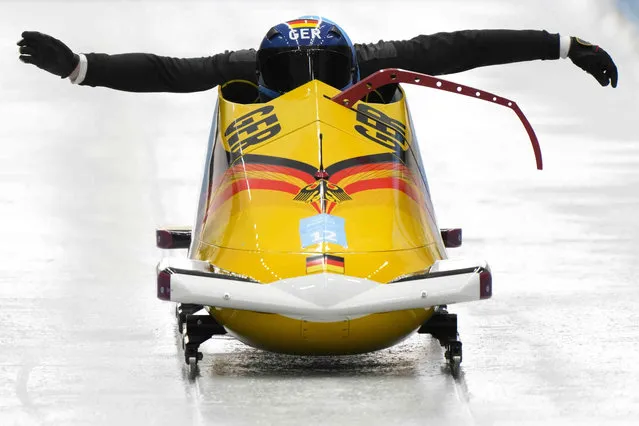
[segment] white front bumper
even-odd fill
[[[411,276],[390,284],[382,284],[366,279],[331,273],[321,273],[284,279],[267,284],[244,281],[210,272],[210,265],[206,262],[175,258],[165,258],[158,266],[158,297],[163,300],[284,315],[324,321],[376,313],[431,307],[437,305],[465,302],[489,298],[492,293],[490,269],[485,262],[469,262],[454,260],[442,260],[435,263],[427,273]]]

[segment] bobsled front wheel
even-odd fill
[[[444,356],[450,372],[454,379],[458,377],[461,369],[462,355],[462,343],[459,337],[457,325],[457,315],[449,313],[446,305],[434,306],[434,314],[419,328],[418,333],[429,334],[438,340],[440,344],[445,350]]]
[[[190,358],[187,364],[190,371],[191,370],[193,373],[198,367],[198,363],[197,359],[193,358]]]
[[[188,343],[185,345],[184,352],[186,366],[187,365],[191,367],[197,366],[198,362],[204,358],[202,352],[198,351],[197,345]]]
[[[454,378],[458,378],[461,369],[462,355],[462,342],[458,340],[452,340],[446,345],[445,358],[449,367],[451,374]]]

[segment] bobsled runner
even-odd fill
[[[539,169],[542,157],[532,128],[515,103],[495,95],[427,75],[394,69],[379,71],[343,92],[316,80],[263,104],[237,102],[221,88],[210,135],[196,220],[192,229],[157,229],[157,246],[164,249],[188,249],[187,257],[164,257],[157,267],[157,297],[177,303],[176,312],[187,364],[195,365],[203,358],[198,346],[214,335],[227,333],[250,346],[274,352],[304,355],[341,355],[363,353],[390,347],[416,332],[432,334],[445,349],[445,357],[453,374],[458,374],[463,352],[455,315],[448,312],[447,305],[490,298],[492,294],[492,276],[487,262],[448,259],[447,248],[461,245],[461,229],[439,229],[405,96],[399,83],[416,84],[476,98],[514,109],[531,137]]]

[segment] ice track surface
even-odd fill
[[[0,425],[16,425],[395,424],[399,425],[632,424],[639,418],[639,262],[639,138],[637,134],[639,74],[636,32],[607,1],[509,1],[393,2],[306,3],[304,10],[297,3],[179,2],[0,2],[0,216]],[[203,345],[204,358],[197,376],[189,375],[182,362],[171,305],[155,299],[155,225],[191,224],[215,94],[131,94],[76,86],[18,62],[16,43],[22,30],[38,30],[59,37],[77,52],[145,51],[172,56],[200,56],[228,49],[256,46],[271,24],[306,13],[321,13],[341,23],[358,42],[408,38],[418,34],[469,28],[535,28],[579,36],[605,46],[619,65],[619,89],[605,89],[567,60],[510,65],[471,71],[447,78],[515,99],[535,127],[543,149],[546,171],[537,172],[527,137],[513,113],[484,103],[424,89],[408,90],[440,225],[463,227],[465,242],[452,256],[487,258],[494,272],[494,299],[450,309],[459,314],[464,351],[463,374],[456,382],[445,372],[441,347],[427,336],[416,336],[391,349],[368,355],[340,358],[300,358],[264,353],[224,337]]]

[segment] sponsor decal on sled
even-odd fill
[[[356,119],[359,124],[355,125],[355,129],[359,134],[380,145],[394,150],[399,152],[406,151],[409,149],[405,124],[366,104],[358,104]]]
[[[234,120],[226,129],[224,134],[231,153],[236,154],[241,154],[243,150],[266,141],[276,135],[281,131],[281,126],[275,113],[273,106],[267,105],[250,112]]]
[[[345,230],[345,221],[343,218],[323,213],[321,214],[306,218],[300,220],[299,230],[301,239],[302,249],[315,244],[324,242],[337,244],[344,247],[348,247],[347,244]]]
[[[344,264],[344,258],[332,255],[325,254],[323,255],[319,255],[306,258],[306,273],[309,274],[325,272],[329,272],[343,274],[345,269]]]

